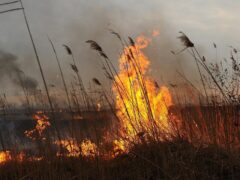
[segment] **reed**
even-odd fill
[[[167,107],[168,114],[169,128],[165,128],[162,124],[158,124],[161,119],[155,115],[155,109],[151,102],[151,91],[148,80],[139,59],[142,55],[135,41],[130,36],[126,42],[118,33],[111,31],[119,40],[122,46],[121,52],[124,63],[126,79],[123,80],[117,69],[113,64],[113,60],[109,58],[100,45],[92,40],[87,41],[91,48],[97,52],[107,81],[113,86],[114,92],[118,95],[116,99],[109,92],[104,84],[105,80],[101,80],[97,77],[91,78],[96,90],[101,98],[106,102],[107,106],[99,113],[93,105],[97,103],[97,99],[91,98],[85,89],[71,49],[65,45],[66,52],[72,56],[73,63],[71,67],[75,74],[75,82],[71,82],[71,88],[68,88],[55,48],[51,40],[49,39],[55,54],[58,69],[61,75],[67,101],[66,107],[53,106],[53,112],[60,118],[63,114],[59,111],[68,109],[72,112],[76,111],[83,117],[76,122],[84,126],[69,134],[61,130],[61,140],[66,140],[61,147],[60,153],[58,147],[52,140],[54,135],[51,128],[43,132],[44,141],[40,135],[35,143],[36,149],[43,158],[38,161],[17,161],[17,143],[14,147],[16,152],[13,159],[0,167],[0,179],[7,179],[101,179],[112,179],[116,176],[120,179],[196,179],[239,179],[240,164],[239,143],[240,143],[239,108],[238,90],[240,69],[237,49],[232,48],[231,63],[227,70],[220,63],[212,64],[203,56],[199,52],[192,41],[183,32],[180,38],[185,48],[174,55],[187,51],[196,63],[203,92],[183,74],[179,73],[187,85],[187,91],[180,93],[179,84],[169,84],[175,93],[174,104],[168,107],[165,99],[162,108]],[[92,148],[88,156],[83,156],[84,142],[88,142]],[[3,150],[8,150],[5,139],[1,131],[0,142]],[[114,149],[114,142],[123,142],[127,149]],[[101,118],[110,122],[110,127],[100,128],[100,124],[107,121],[100,121]],[[152,81],[154,91],[160,91],[160,86],[156,81]],[[123,126],[123,119],[132,129],[133,134],[128,134],[128,129]],[[38,100],[35,96],[35,104],[40,103],[44,107],[45,100]],[[90,133],[85,130],[87,122],[91,122]],[[122,103],[122,109],[118,109],[116,105],[117,101]],[[71,150],[77,156],[69,156],[67,149]],[[131,75],[131,68],[136,75],[134,80]],[[137,96],[137,92],[142,96],[140,101]],[[61,101],[55,97],[55,104]],[[118,115],[124,112],[124,119]],[[81,104],[83,99],[86,110]],[[0,99],[4,106],[4,99]],[[90,115],[85,112],[91,110]],[[230,79],[229,72],[233,73]],[[139,91],[134,86],[139,86]],[[41,98],[45,97],[40,93]],[[190,104],[189,99],[194,103]],[[129,51],[126,47],[131,47]],[[94,143],[90,144],[91,139]],[[80,87],[79,91],[75,89]]]

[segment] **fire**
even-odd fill
[[[41,111],[37,111],[39,112],[35,112],[37,113],[33,115],[33,119],[37,122],[36,123],[35,129],[31,130],[28,130],[23,133],[28,137],[32,139],[36,139],[36,137],[42,137],[43,135],[43,133],[46,129],[48,127],[51,125],[49,121],[49,118]]]
[[[17,153],[19,154],[14,154],[10,151],[0,151],[0,165],[3,164],[4,164],[9,161],[15,160],[16,161],[22,162],[23,161],[25,157],[25,153],[23,152]]]
[[[25,159],[26,159],[26,154],[23,152],[22,152],[15,154],[14,159],[15,160],[21,162]]]
[[[163,133],[167,134],[172,132],[169,121],[169,108],[172,104],[172,98],[168,88],[164,86],[160,87],[148,74],[148,70],[150,65],[150,61],[146,55],[144,54],[142,50],[147,47],[152,40],[151,38],[147,38],[143,36],[137,37],[135,42],[130,39],[131,45],[124,48],[119,60],[119,74],[115,76],[114,81],[113,90],[116,96],[116,104],[117,116],[120,121],[120,135],[117,139],[109,138],[113,146],[110,153],[110,158],[113,158],[120,154],[129,152],[129,145],[132,141],[137,142],[145,141],[149,137],[159,138],[159,135]],[[61,151],[57,151],[56,156],[73,157],[81,157],[93,158],[100,155],[98,146],[95,143],[88,139],[78,142],[76,139],[69,138],[51,142],[60,147]],[[50,127],[49,117],[45,115],[42,111],[38,111],[33,115],[33,119],[37,122],[35,128],[24,132],[26,136],[34,140],[45,140],[44,133],[48,127]],[[0,151],[0,164],[3,164],[8,161],[12,160],[23,161],[23,160],[38,161],[43,159],[43,157],[36,157],[26,158],[26,154],[22,153],[15,155],[8,151]],[[97,111],[101,111],[102,106],[100,102],[96,103]],[[160,33],[154,30],[152,36],[156,36]]]
[[[80,148],[76,142],[74,140],[70,139],[68,140],[64,140],[56,141],[55,144],[57,144],[59,146],[63,147],[67,152],[66,156],[69,157],[78,157],[80,154],[81,153]],[[57,156],[61,156],[64,154],[58,153],[57,152]]]
[[[86,157],[93,157],[97,155],[98,153],[97,147],[95,143],[94,143],[89,140],[85,140],[81,143],[81,147],[82,155]]]
[[[62,156],[66,155],[68,157],[79,157],[81,155],[85,157],[93,157],[97,155],[97,153],[98,153],[96,144],[95,144],[89,140],[88,139],[83,141],[79,144],[75,141],[71,139],[67,140],[56,141],[55,144],[62,147],[67,151],[66,154],[57,153],[57,156]]]
[[[143,36],[138,36],[134,45],[132,42],[131,45],[126,47],[120,57],[119,62],[119,68],[120,72],[115,78],[116,83],[114,84],[113,89],[116,96],[116,103],[117,115],[120,121],[123,136],[132,139],[137,137],[141,138],[147,134],[151,136],[157,131],[170,132],[170,128],[168,118],[168,109],[172,104],[172,99],[168,88],[163,86],[159,87],[157,83],[150,77],[147,74],[150,63],[149,59],[142,51],[142,49],[146,48],[152,40]],[[123,149],[122,143],[120,143],[119,149]]]
[[[12,158],[10,151],[1,151],[0,154],[0,164],[2,164],[6,163],[6,162],[11,160]]]
[[[99,101],[97,104],[97,110],[98,112],[101,111],[101,103]]]
[[[125,152],[127,152],[126,145],[125,141],[124,141],[120,139],[121,140],[114,140],[113,143],[113,157],[114,157]]]

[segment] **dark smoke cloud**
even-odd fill
[[[4,80],[5,78],[9,78],[13,84],[14,84],[22,88],[22,85],[25,89],[30,90],[34,90],[37,88],[38,84],[38,82],[34,79],[31,77],[26,75],[21,69],[19,65],[17,60],[18,60],[17,56],[7,52],[5,52],[2,50],[0,50],[0,81]]]

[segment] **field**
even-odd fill
[[[184,82],[184,87],[168,82],[157,82],[151,74],[151,59],[145,54],[145,50],[156,36],[160,33],[155,29],[150,36],[124,37],[112,30],[108,30],[110,35],[118,40],[120,44],[118,66],[114,65],[115,59],[111,59],[101,46],[95,40],[87,40],[86,43],[98,57],[99,68],[104,73],[104,78],[92,77],[88,88],[85,83],[78,66],[78,60],[74,55],[73,50],[67,45],[63,44],[64,51],[71,60],[70,64],[72,79],[68,79],[66,75],[52,40],[48,36],[48,41],[55,56],[56,64],[62,87],[57,87],[53,84],[49,84],[31,32],[30,26],[21,1],[16,1],[21,3],[22,8],[13,10],[23,10],[26,25],[34,51],[41,77],[43,89],[38,89],[36,82],[25,74],[16,63],[13,56],[5,54],[9,69],[14,72],[14,81],[21,89],[19,96],[21,100],[21,105],[17,105],[8,101],[9,97],[4,94],[0,95],[0,179],[6,180],[13,179],[119,179],[230,179],[240,179],[240,112],[239,108],[240,98],[239,92],[240,78],[240,64],[238,48],[230,47],[230,59],[221,61],[217,59],[213,61],[202,55],[195,45],[185,33],[181,32],[178,38],[183,48],[179,51],[171,51],[172,56],[178,56],[182,53],[188,54],[196,65],[198,82],[193,82],[181,72],[176,72]],[[213,47],[217,53],[218,47],[214,42]]]
[[[228,134],[224,133],[214,132],[214,127],[208,122],[202,122],[200,118],[196,115],[196,108],[190,107],[181,109],[181,113],[182,118],[187,115],[186,120],[190,123],[185,125],[186,132],[181,135],[171,138],[171,140],[157,141],[156,140],[146,141],[141,140],[141,143],[133,143],[130,149],[126,152],[115,152],[117,155],[112,156],[109,152],[106,152],[107,148],[113,151],[110,144],[104,146],[100,153],[94,156],[89,152],[91,154],[75,156],[74,151],[74,147],[70,148],[70,151],[63,150],[66,156],[56,156],[58,149],[48,142],[43,141],[39,142],[34,141],[31,147],[26,137],[22,136],[24,144],[29,144],[21,150],[25,150],[25,157],[19,158],[13,144],[12,158],[1,165],[1,179],[110,179],[114,178],[119,179],[210,179],[238,179],[240,175],[239,150],[239,144],[234,145],[234,141],[229,139]],[[78,122],[79,125],[77,129],[84,132],[77,138],[81,141],[86,138],[92,139],[99,148],[102,144],[96,141],[105,133],[100,133],[101,129],[108,130],[111,122],[104,123],[104,120],[97,119],[99,121],[91,122],[82,120]],[[202,112],[204,112],[204,120],[208,117],[213,117],[216,112],[222,112],[224,117],[225,110],[229,111],[229,107],[202,107]],[[202,125],[209,123],[207,132],[201,134],[200,128],[191,127],[193,118]],[[62,133],[68,130],[62,130],[70,125],[66,122],[59,122],[58,126]],[[41,154],[42,159],[30,159],[31,156],[38,156]],[[106,116],[111,112],[102,112],[103,117],[113,119]],[[19,126],[15,125],[19,135],[24,131],[20,130]],[[29,127],[34,126],[29,119]],[[98,130],[98,137],[93,136]],[[175,108],[172,112],[180,112]],[[209,122],[215,120],[208,118]],[[73,155],[68,157],[69,153]],[[25,120],[24,124],[28,124]],[[28,129],[28,126],[23,126]],[[188,132],[188,139],[186,135]]]
[[[231,57],[233,66],[226,70],[221,71],[217,64],[208,64],[206,59],[200,55],[194,45],[185,34],[181,33],[180,39],[183,43],[186,51],[189,51],[196,63],[203,88],[196,87],[184,77],[188,85],[185,92],[178,93],[178,86],[172,84],[159,86],[157,82],[148,74],[149,60],[142,51],[151,41],[141,36],[134,40],[130,38],[127,44],[118,33],[112,32],[123,45],[123,51],[119,60],[119,71],[115,68],[103,50],[95,41],[89,40],[90,47],[98,52],[106,77],[113,85],[108,91],[97,78],[93,78],[97,95],[91,97],[84,87],[71,50],[68,46],[65,46],[67,53],[73,57],[72,69],[76,76],[77,83],[72,85],[71,89],[66,83],[62,72],[62,80],[65,90],[62,96],[66,97],[65,107],[58,107],[60,99],[54,98],[46,87],[47,95],[41,94],[42,99],[34,93],[22,82],[22,88],[25,95],[25,108],[14,108],[2,97],[1,125],[0,179],[135,179],[240,179],[240,146],[239,103],[238,92],[234,89],[238,83],[238,59]],[[226,85],[230,80],[223,74],[231,71],[233,80],[230,85]],[[63,72],[58,60],[59,71]],[[235,82],[235,86],[230,86]]]

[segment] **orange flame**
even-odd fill
[[[63,147],[67,152],[66,153],[66,154],[57,153],[57,156],[62,156],[66,155],[68,157],[79,157],[81,155],[85,157],[93,157],[97,155],[98,153],[96,144],[87,139],[83,141],[79,144],[75,141],[71,139],[67,140],[56,141],[55,144]]]
[[[121,138],[120,140],[114,140],[113,143],[113,153],[112,157],[114,157],[120,154],[128,152],[127,151],[125,143],[125,140],[124,142]]]
[[[2,164],[6,163],[6,162],[11,160],[12,158],[10,152],[11,151],[1,151],[0,154],[0,164]]]
[[[69,157],[78,157],[80,154],[81,153],[80,148],[76,142],[74,140],[71,139],[67,140],[63,140],[57,141],[54,143],[60,146],[61,146],[66,149],[67,153],[66,156]],[[62,154],[58,153],[57,156],[62,156]]]
[[[49,121],[49,118],[41,111],[37,111],[39,112],[35,112],[37,113],[33,115],[33,119],[37,122],[36,123],[35,129],[31,130],[26,130],[24,133],[26,136],[32,139],[36,139],[36,137],[42,137],[43,135],[43,133],[46,129],[48,127],[51,125]],[[42,138],[43,140],[46,138]]]
[[[16,161],[22,162],[23,161],[25,157],[25,153],[21,152],[17,154],[12,154],[12,152],[10,151],[0,151],[0,165],[3,164],[4,164],[9,161],[15,160]]]
[[[81,143],[81,147],[82,155],[86,157],[95,157],[98,153],[97,147],[96,144],[95,144],[89,140],[85,140]]]
[[[119,68],[120,72],[115,78],[115,83],[113,87],[113,90],[116,96],[116,103],[117,115],[120,121],[123,136],[133,139],[137,136],[143,136],[146,134],[151,135],[155,129],[167,132],[170,132],[168,117],[168,108],[172,103],[172,99],[168,88],[163,86],[159,87],[157,83],[148,76],[147,73],[150,63],[149,59],[145,55],[141,50],[147,47],[152,40],[143,36],[137,37],[134,46],[133,44],[125,48],[119,59]],[[119,149],[123,149],[123,143],[114,143],[116,144],[120,144]]]
[[[98,102],[97,105],[97,110],[98,112],[101,111],[101,107],[102,107],[100,102]]]

